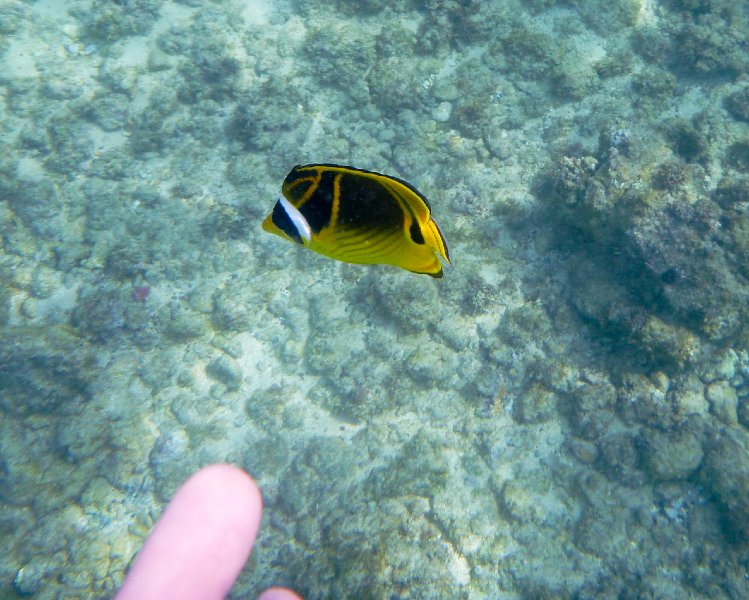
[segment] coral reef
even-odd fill
[[[246,2],[153,1],[66,3],[7,1],[0,8],[0,532],[0,597],[111,597],[163,505],[186,476],[210,462],[232,462],[252,473],[263,491],[266,511],[257,548],[230,597],[254,597],[269,584],[293,585],[304,597],[533,598],[748,598],[749,496],[749,72],[747,3],[724,0],[478,2],[458,0]],[[266,236],[259,227],[291,166],[306,162],[339,162],[403,177],[426,196],[450,246],[452,261],[439,281],[380,266],[339,264]]]

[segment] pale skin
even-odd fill
[[[133,563],[115,600],[221,600],[227,595],[245,563],[255,541],[262,514],[262,496],[254,480],[239,468],[225,464],[217,464],[203,468],[188,479],[173,497]],[[262,593],[258,600],[301,600],[297,594],[285,588],[273,587]]]

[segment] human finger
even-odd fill
[[[262,499],[258,487],[249,475],[237,467],[225,464],[216,464],[201,469],[185,482],[172,499],[132,565],[115,600],[221,600],[226,596],[246,561],[257,534],[262,512]]]
[[[301,600],[300,596],[294,592],[286,588],[278,587],[272,587],[261,594],[258,598],[258,600]]]

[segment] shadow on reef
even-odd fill
[[[525,282],[530,297],[548,298],[546,309],[551,315],[570,309],[585,324],[595,356],[588,357],[608,374],[600,381],[590,381],[565,394],[558,406],[575,433],[567,448],[576,457],[625,487],[649,482],[681,481],[713,496],[724,539],[745,550],[749,538],[748,468],[745,458],[749,443],[744,382],[745,347],[749,336],[749,247],[748,176],[730,135],[721,136],[718,120],[700,113],[689,122],[666,122],[659,130],[636,134],[621,129],[602,136],[597,150],[570,148],[560,151],[550,167],[535,180],[534,192],[543,208],[512,223],[518,234],[536,236],[534,251],[545,259]]]
[[[702,164],[704,136],[691,124],[666,124],[664,134],[633,135],[621,129],[604,136],[598,149],[589,155],[578,149],[562,153],[553,166],[536,180],[535,191],[545,209],[531,220],[554,223],[551,246],[566,274],[565,298],[596,335],[608,342],[619,364],[624,358],[630,368],[674,372],[698,358],[701,351],[724,347],[746,337],[749,291],[746,266],[749,256],[746,240],[747,216],[737,201],[748,187],[745,175],[729,172],[712,191],[705,188],[706,172]]]

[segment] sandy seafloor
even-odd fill
[[[262,488],[267,507],[258,544],[230,597],[251,598],[271,583],[290,585],[308,598],[748,598],[749,582],[749,3],[728,0],[490,1],[429,0],[276,2],[135,0],[78,2],[2,0],[0,15],[0,598],[109,598],[166,501],[188,475],[203,465],[226,460],[250,471]],[[292,165],[310,162],[335,162],[394,174],[415,184],[428,198],[455,260],[440,281],[388,267],[340,264],[294,246],[259,229]]]

